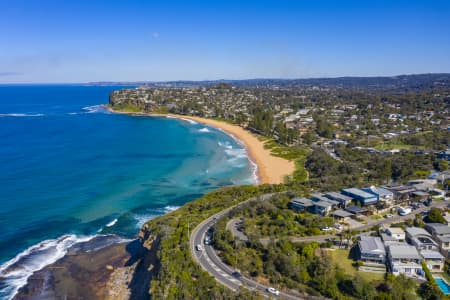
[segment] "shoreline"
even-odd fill
[[[158,117],[173,118],[188,121],[192,121],[213,127],[224,132],[240,143],[245,147],[250,162],[256,170],[257,184],[279,184],[284,182],[284,177],[287,176],[292,175],[295,170],[295,163],[291,161],[272,155],[270,150],[264,148],[264,143],[258,139],[254,134],[237,125],[231,124],[221,121],[200,117],[183,115],[134,112],[125,112],[117,111],[105,105],[105,108],[112,113],[123,114],[133,116],[139,116]]]

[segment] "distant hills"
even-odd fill
[[[325,78],[291,79],[269,79],[223,80],[189,81],[182,80],[178,81],[153,82],[149,81],[127,82],[92,82],[88,85],[132,85],[163,88],[162,87],[172,88],[177,87],[195,87],[208,86],[222,84],[229,84],[235,86],[261,88],[303,88],[314,87],[340,89],[359,89],[382,90],[416,90],[439,89],[446,89],[450,88],[450,73],[431,73],[427,74],[403,75],[384,77],[347,77]]]

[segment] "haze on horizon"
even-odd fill
[[[146,81],[269,78],[294,78],[350,76],[384,76],[419,73],[450,73],[450,1],[441,0],[357,1],[351,0],[286,1],[138,1],[90,1],[20,0],[12,1],[0,0],[0,83],[62,83],[100,81]]]

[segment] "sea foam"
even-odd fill
[[[208,133],[211,131],[209,129],[205,127],[206,128],[202,128],[197,131],[204,133]]]
[[[37,117],[44,116],[44,114],[39,114],[41,113],[36,114],[26,113],[8,113],[4,114],[0,114],[0,117]]]
[[[79,236],[71,234],[72,235],[65,235],[55,239],[46,240],[30,247],[17,255],[12,259],[6,262],[0,266],[0,298],[12,299],[19,289],[25,285],[29,277],[35,272],[40,270],[46,266],[55,262],[65,256],[69,248],[76,244],[88,241],[96,236]]]

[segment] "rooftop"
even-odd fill
[[[366,192],[360,189],[356,188],[346,188],[348,189],[343,189],[342,191],[350,194],[355,195],[359,197],[366,198],[372,198],[376,197],[372,194]]]
[[[406,231],[409,235],[414,237],[420,235],[430,236],[430,235],[427,231],[422,228],[416,227],[408,227],[407,226]]]
[[[359,246],[360,250],[364,253],[371,252],[376,252],[380,254],[385,254],[385,248],[383,243],[379,237],[363,236],[360,237]]]
[[[387,229],[391,234],[405,234],[405,232],[402,228],[398,227],[391,227]]]
[[[325,197],[329,198],[333,200],[338,200],[346,202],[348,201],[352,201],[354,199],[350,197],[337,192],[329,192],[325,194]]]
[[[390,255],[393,259],[415,259],[420,260],[421,258],[417,250],[414,246],[408,245],[389,245],[388,248]]]
[[[312,206],[314,205],[312,201],[310,199],[302,198],[293,198],[290,202],[295,205],[308,206]]]
[[[384,188],[380,187],[370,186],[372,187],[364,188],[363,190],[371,194],[373,194],[379,196],[379,197],[392,196],[393,194],[392,192]]]
[[[343,218],[350,217],[353,215],[353,214],[344,210],[337,210],[333,212],[332,215]]]
[[[362,208],[360,207],[354,206],[350,206],[346,208],[345,209],[345,210],[351,213],[356,214],[361,214],[367,212],[367,209]]]
[[[440,223],[427,223],[426,226],[427,230],[434,232],[437,235],[450,235],[450,226]]]
[[[420,253],[424,259],[444,259],[444,256],[440,253],[437,251],[424,250],[420,252]]]

